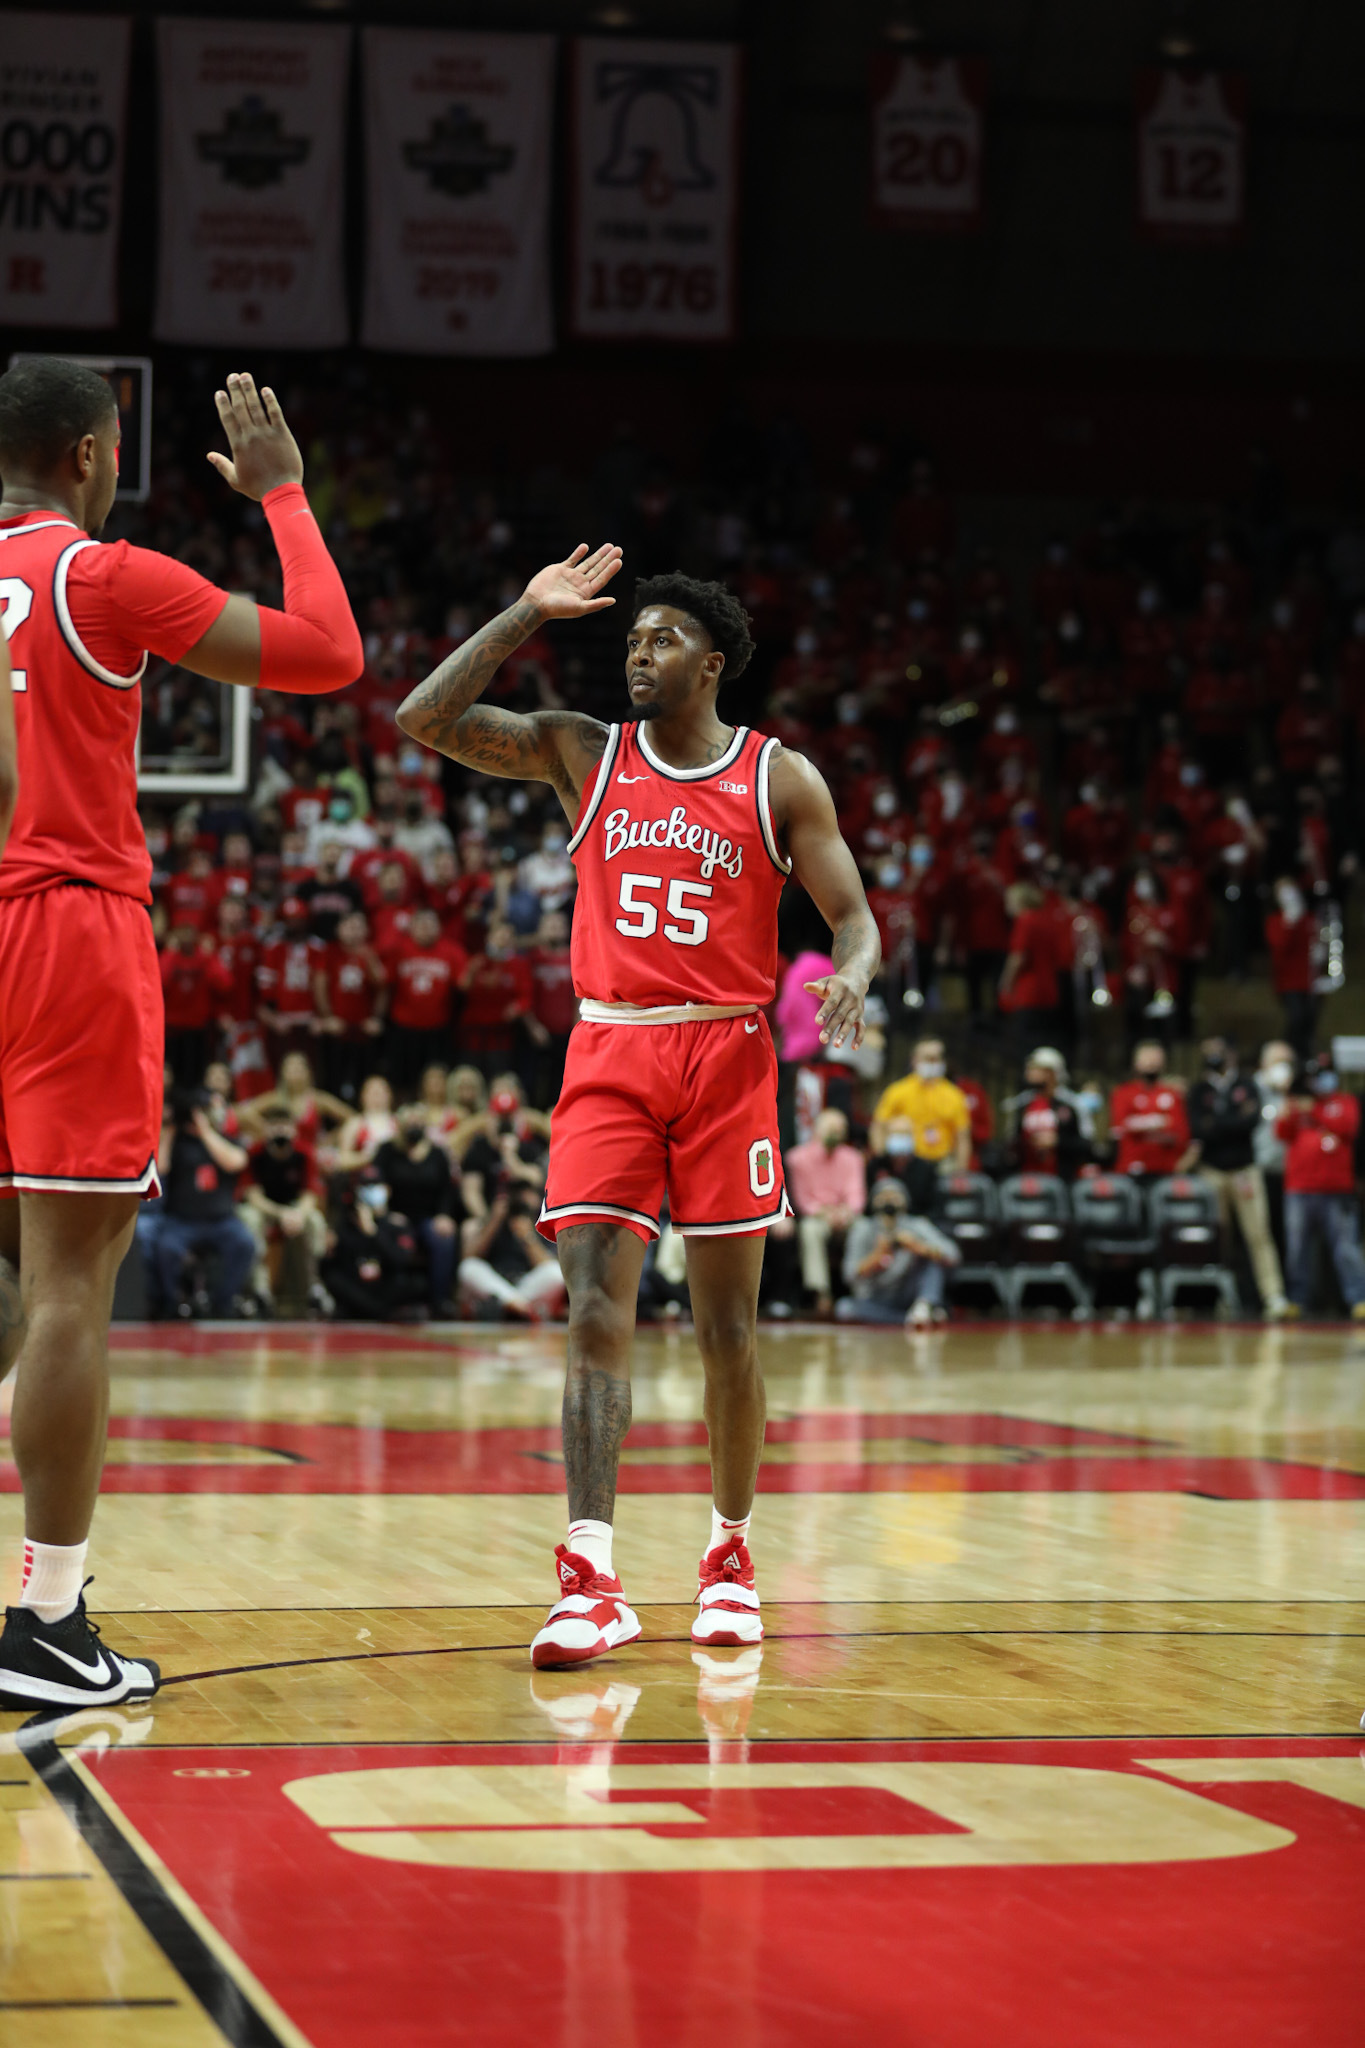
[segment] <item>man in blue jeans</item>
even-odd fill
[[[1276,1123],[1276,1134],[1285,1145],[1285,1215],[1289,1296],[1294,1313],[1301,1314],[1310,1307],[1315,1241],[1321,1235],[1333,1261],[1341,1291],[1354,1320],[1365,1321],[1365,1257],[1362,1253],[1355,1193],[1355,1144],[1360,1122],[1359,1099],[1340,1090],[1329,1060],[1321,1055],[1306,1066],[1305,1090],[1291,1095]]]
[[[945,1292],[946,1269],[961,1262],[957,1246],[924,1217],[910,1215],[908,1189],[903,1181],[888,1177],[877,1181],[872,1192],[870,1214],[855,1218],[848,1229],[842,1272],[851,1292],[836,1304],[836,1316],[841,1320],[901,1323],[917,1328],[946,1321]]]
[[[179,1301],[184,1264],[194,1252],[217,1254],[210,1272],[212,1310],[218,1318],[232,1315],[256,1257],[251,1233],[235,1213],[235,1185],[248,1163],[247,1151],[216,1127],[223,1114],[222,1104],[205,1089],[174,1097],[173,1114],[162,1134],[159,1162],[164,1191],[164,1207],[154,1245],[155,1270],[163,1300],[173,1310]]]

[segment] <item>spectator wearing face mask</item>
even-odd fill
[[[248,1163],[248,1152],[225,1133],[226,1110],[221,1098],[207,1090],[176,1089],[159,1145],[158,1166],[165,1194],[161,1218],[152,1249],[156,1269],[153,1293],[168,1304],[177,1304],[187,1263],[194,1253],[210,1257],[210,1300],[215,1317],[233,1316],[256,1256],[253,1237],[236,1213],[235,1184]]]
[[[1017,1172],[1054,1175],[1070,1181],[1091,1155],[1076,1097],[1067,1084],[1070,1077],[1064,1055],[1055,1048],[1044,1046],[1031,1052],[1024,1066],[1024,1088],[1004,1104],[1012,1166]]]
[[[453,1022],[461,984],[470,964],[465,951],[443,936],[436,912],[424,907],[414,911],[408,937],[395,946],[389,962],[391,985],[385,1049],[392,1076],[400,1090],[413,1087],[427,1064],[449,1060],[453,1044]]]
[[[316,867],[320,863],[323,846],[331,844],[349,853],[364,853],[375,843],[372,828],[357,815],[356,798],[350,790],[335,787],[328,791],[325,814],[310,828],[307,846],[308,863]]]
[[[367,920],[358,910],[340,918],[333,943],[327,946],[315,972],[314,991],[315,1010],[322,1047],[322,1068],[327,1087],[336,1096],[353,1102],[375,1052],[375,1041],[383,1034],[389,977],[369,940]]]
[[[483,951],[469,959],[461,979],[465,995],[460,1034],[461,1050],[471,1063],[490,1075],[508,1064],[516,1048],[521,1021],[533,1011],[534,983],[530,963],[516,950],[515,933],[505,918],[490,921]]]
[[[424,1249],[428,1274],[430,1304],[435,1314],[449,1318],[455,1311],[451,1298],[464,1209],[446,1152],[432,1141],[426,1104],[417,1102],[398,1110],[396,1135],[380,1147],[374,1158],[373,1172],[389,1189],[389,1213],[394,1223],[410,1226]]]
[[[423,1320],[428,1284],[417,1237],[411,1229],[388,1215],[388,1187],[380,1181],[365,1181],[341,1202],[336,1212],[332,1247],[322,1265],[322,1280],[342,1317],[359,1320]]]
[[[1268,1041],[1261,1049],[1254,1080],[1261,1107],[1261,1117],[1253,1138],[1253,1156],[1265,1182],[1273,1236],[1283,1262],[1285,1244],[1283,1218],[1283,1183],[1286,1147],[1277,1134],[1278,1119],[1284,1109],[1295,1078],[1296,1064],[1293,1048],[1285,1041]]]
[[[521,886],[535,898],[542,918],[548,913],[564,911],[571,903],[576,890],[576,872],[566,850],[568,835],[562,816],[547,819],[542,828],[538,849],[521,860],[518,876]]]
[[[913,1208],[927,1211],[932,1205],[941,1169],[967,1171],[971,1152],[970,1110],[963,1092],[947,1078],[943,1041],[931,1038],[918,1041],[912,1049],[912,1073],[885,1089],[877,1104],[870,1132],[870,1152],[906,1183]]]
[[[1039,766],[1037,748],[1033,740],[1021,731],[1018,714],[1012,706],[1003,706],[995,712],[989,731],[983,736],[977,751],[977,768],[988,785],[999,783],[1004,762],[1012,759],[1018,762],[1026,774],[1036,772]]]
[[[1272,981],[1283,1007],[1287,1039],[1301,1059],[1311,1053],[1318,1003],[1312,987],[1314,976],[1313,947],[1318,934],[1316,919],[1311,916],[1301,888],[1289,878],[1282,878],[1274,885],[1275,910],[1266,918],[1265,937],[1270,956]]]
[[[980,831],[973,836],[971,851],[960,861],[951,886],[944,938],[955,947],[963,962],[967,983],[969,1012],[978,1021],[994,1010],[998,986],[1008,950],[1011,921],[1006,909],[1006,881],[993,856],[990,834]]]
[[[395,829],[394,839],[396,847],[410,855],[424,871],[438,851],[454,851],[454,840],[442,817],[433,813],[423,795],[415,790],[409,790],[403,799],[400,819]]]
[[[286,1315],[304,1314],[308,1307],[325,1307],[317,1279],[317,1261],[326,1249],[327,1225],[321,1202],[321,1185],[314,1156],[298,1142],[295,1123],[287,1107],[279,1103],[263,1112],[264,1140],[249,1151],[248,1179],[237,1211],[256,1241],[258,1277],[256,1292]],[[268,1269],[273,1250],[278,1270],[272,1283]]]
[[[1158,1027],[1164,1034],[1172,1028],[1176,1010],[1177,960],[1184,938],[1178,911],[1166,901],[1163,884],[1153,869],[1144,863],[1138,868],[1131,883],[1125,908],[1120,943],[1121,962],[1124,978],[1126,1018],[1131,1041]]]
[[[845,1241],[842,1276],[850,1292],[837,1303],[839,1320],[900,1323],[919,1328],[946,1321],[945,1292],[946,1270],[961,1261],[956,1245],[923,1216],[911,1214],[907,1188],[901,1180],[886,1177],[874,1187],[870,1214],[854,1218]]]
[[[544,1107],[556,1102],[562,1083],[568,1040],[578,1016],[578,1001],[573,989],[569,918],[563,910],[551,910],[542,919],[535,943],[525,956],[533,978],[533,1006],[525,1021],[525,1029],[535,1049],[532,1097]]]
[[[1356,1201],[1354,1152],[1360,1121],[1359,1099],[1343,1092],[1328,1059],[1323,1055],[1307,1064],[1304,1075],[1307,1091],[1291,1095],[1277,1121],[1277,1134],[1286,1145],[1285,1200],[1289,1293],[1295,1314],[1310,1309],[1315,1243],[1321,1239],[1332,1260],[1341,1291],[1354,1320],[1365,1321],[1365,1257],[1362,1253]]]
[[[1281,1321],[1287,1312],[1283,1275],[1272,1232],[1264,1177],[1255,1159],[1255,1137],[1262,1120],[1262,1099],[1253,1079],[1240,1073],[1235,1046],[1226,1038],[1214,1035],[1201,1045],[1202,1074],[1190,1087],[1186,1100],[1192,1153],[1200,1173],[1216,1189],[1224,1231],[1229,1227],[1230,1214],[1235,1214],[1250,1259],[1265,1319]]]
[[[166,1057],[178,1082],[186,1086],[201,1074],[209,1056],[211,1032],[220,1006],[232,991],[232,976],[219,960],[212,938],[188,924],[174,927],[159,961],[165,1006]]]
[[[342,871],[345,848],[339,840],[327,835],[319,841],[316,869],[312,877],[299,885],[295,893],[307,907],[310,931],[326,946],[334,940],[340,920],[363,907],[363,894],[360,884]]]
[[[1120,1173],[1155,1178],[1187,1170],[1193,1158],[1185,1101],[1179,1088],[1166,1077],[1166,1049],[1160,1042],[1149,1038],[1133,1048],[1133,1078],[1112,1090],[1109,1109],[1109,1136],[1116,1144],[1115,1170]]]
[[[895,783],[888,777],[874,786],[868,815],[859,837],[858,851],[863,864],[875,866],[888,860],[901,858],[914,830],[914,820],[905,807]]]
[[[815,1298],[816,1313],[826,1316],[832,1307],[831,1258],[840,1259],[845,1233],[866,1206],[866,1172],[863,1154],[848,1142],[848,1122],[841,1110],[825,1109],[816,1117],[814,1138],[787,1151],[784,1162],[788,1189],[797,1212],[802,1284]]]

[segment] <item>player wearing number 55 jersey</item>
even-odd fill
[[[574,826],[569,846],[579,877],[571,956],[580,1009],[554,1119],[541,1232],[555,1238],[571,1301],[563,1431],[570,1525],[557,1554],[560,1597],[531,1648],[537,1666],[577,1664],[636,1639],[641,1630],[613,1567],[611,1548],[618,1457],[631,1414],[629,1364],[639,1273],[665,1195],[686,1245],[694,1325],[703,1363],[713,1485],[712,1533],[701,1567],[694,1640],[710,1646],[761,1642],[762,1626],[747,1537],[766,1414],[755,1337],[764,1232],[787,1209],[778,1146],[775,1059],[762,1009],[774,996],[778,899],[788,874],[804,886],[831,927],[834,973],[820,983],[822,1034],[837,1043],[861,1038],[863,1001],[880,957],[876,928],[824,782],[803,758],[717,715],[717,690],[743,670],[752,651],[746,612],[723,586],[667,575],[637,585],[625,669],[634,723],[608,726],[569,711],[518,716],[475,701],[503,659],[545,621],[604,609],[621,550],[607,545],[590,556],[585,546],[533,578],[521,600],[462,645],[398,710],[401,729],[478,770],[550,782]]]
[[[81,1591],[86,1544],[103,1462],[107,1385],[107,1329],[115,1275],[130,1241],[140,1196],[156,1192],[164,1049],[162,993],[148,909],[150,864],[137,810],[136,749],[141,679],[150,651],[219,681],[309,692],[340,688],[360,672],[363,651],[347,600],[301,489],[302,460],[271,394],[234,375],[216,401],[233,455],[211,457],[229,485],[262,503],[283,564],[285,611],[275,613],[217,589],[188,567],[125,543],[99,545],[117,482],[118,418],[110,388],[89,369],[57,359],[26,359],[0,378],[0,598],[10,659],[17,799],[0,869],[0,1197],[0,1375],[18,1360],[12,1419],[13,1450],[24,1488],[26,1536],[20,1606],[9,1610],[0,1644],[0,1707],[59,1708],[149,1696],[158,1682],[156,1667],[101,1646],[86,1617]]]

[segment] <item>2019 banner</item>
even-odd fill
[[[655,42],[583,38],[574,45],[572,100],[573,251],[571,262],[572,325],[581,337],[706,341],[729,339],[735,324],[734,285],[741,69],[739,49],[731,44]]]
[[[14,326],[113,327],[118,317],[116,282],[119,218],[125,150],[126,94],[130,23],[125,17],[19,12],[5,14],[0,42],[0,318]]]
[[[342,27],[299,27],[261,22],[176,19],[158,24],[161,98],[161,243],[155,332],[163,340],[205,343],[245,340],[290,346],[330,346],[346,341],[348,333],[343,271],[345,90],[350,31]]]
[[[553,38],[372,29],[364,34],[369,213],[366,301],[362,340],[371,347],[419,352],[525,356],[553,347],[548,240],[554,53]]]

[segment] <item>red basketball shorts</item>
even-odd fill
[[[670,1024],[577,1023],[569,1042],[563,1086],[553,1116],[547,1187],[538,1227],[547,1238],[576,1223],[599,1221],[620,1224],[647,1241],[659,1233],[659,1212],[666,1188],[673,1227],[685,1235],[755,1234],[791,1211],[785,1193],[777,1127],[777,1065],[766,1021],[759,1015]]]
[[[19,1190],[160,1193],[155,1157],[161,1122],[164,1066],[163,998],[155,943],[148,911],[130,896],[71,884],[0,900],[0,1194]]]

